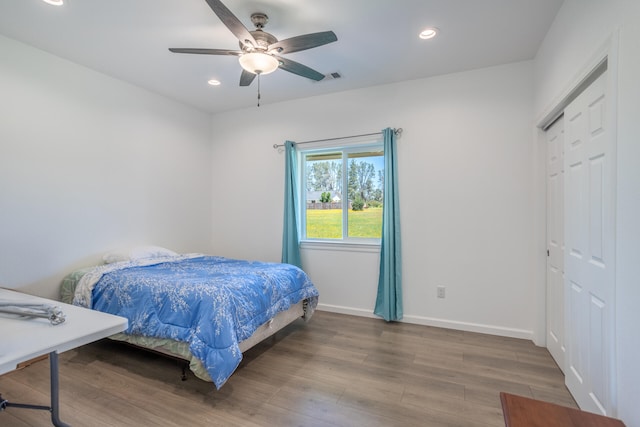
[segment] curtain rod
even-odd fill
[[[295,145],[305,144],[309,143],[322,142],[353,138],[371,136],[377,135],[383,133],[380,131],[378,132],[347,136],[322,139],[313,140],[298,142],[294,142]],[[395,135],[400,135],[404,129],[401,128],[393,129]],[[284,147],[284,144],[273,144],[273,149]]]

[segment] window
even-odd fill
[[[301,240],[360,242],[380,242],[382,226],[383,187],[384,177],[384,151],[381,143],[364,145],[300,150],[302,184],[300,201],[301,207]]]

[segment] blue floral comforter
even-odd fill
[[[186,341],[193,355],[200,359],[218,389],[224,384],[240,363],[242,355],[237,344],[252,335],[257,328],[276,314],[307,298],[311,307],[316,308],[318,292],[305,273],[297,267],[287,264],[257,262],[209,256],[181,257],[154,263],[123,263],[107,266],[84,282],[84,292],[90,291],[91,302],[82,297],[82,290],[78,289],[74,303],[129,318],[129,327],[125,333]]]

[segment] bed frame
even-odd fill
[[[182,367],[182,373],[181,378],[183,381],[187,379],[186,371],[187,367],[199,378],[206,381],[211,382],[209,375],[198,359],[192,355],[187,342],[162,339],[118,333],[108,338],[125,343],[172,358],[178,361],[185,362]],[[263,324],[249,337],[239,343],[239,348],[243,353],[262,341],[290,324],[300,318],[307,319],[306,305],[306,301],[302,301],[281,312]]]

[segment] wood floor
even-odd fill
[[[309,323],[297,321],[276,335],[246,352],[238,370],[218,392],[211,383],[199,380],[190,373],[186,382],[180,380],[180,369],[175,361],[108,340],[101,341],[60,355],[60,418],[75,427],[88,426],[390,426],[503,426],[499,392],[503,391],[576,407],[564,384],[563,376],[546,349],[537,347],[529,341],[357,317],[317,311]],[[0,391],[10,402],[48,404],[48,361],[42,361],[0,377]],[[0,427],[50,426],[49,412],[9,407],[0,414]]]

